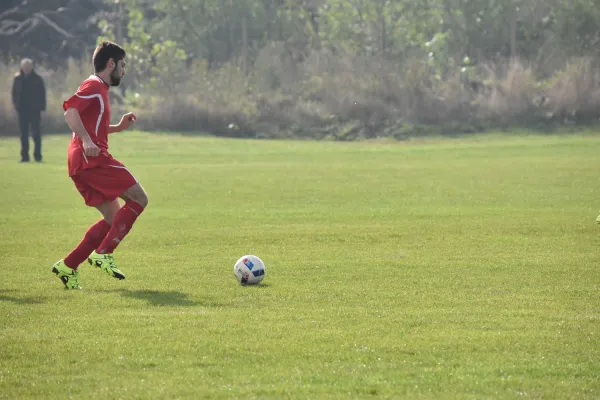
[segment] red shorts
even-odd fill
[[[84,199],[86,205],[93,207],[107,201],[112,201],[120,196],[127,190],[138,183],[137,179],[130,172],[123,164],[114,159],[112,159],[105,164],[102,164],[95,167],[78,171],[76,175],[71,176],[77,189]]]

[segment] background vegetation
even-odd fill
[[[563,124],[591,124],[600,116],[599,54],[600,46],[600,8],[596,0],[394,0],[169,0],[51,1],[33,0],[0,13],[0,47],[4,61],[0,73],[4,96],[0,96],[0,132],[17,132],[8,90],[20,56],[32,56],[41,61],[40,69],[51,88],[46,131],[64,131],[61,103],[91,71],[89,58],[96,41],[106,37],[124,44],[130,54],[128,79],[114,98],[115,106],[138,111],[140,127],[146,129],[205,131],[226,136],[327,138],[343,140],[380,136],[403,137],[436,133],[451,133],[513,128],[518,126],[548,130]],[[78,34],[69,32],[83,26],[87,27]],[[34,28],[18,30],[23,24]],[[36,41],[37,34],[47,39]]]

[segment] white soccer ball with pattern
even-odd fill
[[[264,279],[266,272],[264,263],[260,258],[254,255],[245,255],[236,262],[234,266],[234,273],[238,281],[242,285],[257,285]]]

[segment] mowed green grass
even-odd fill
[[[149,193],[150,204],[115,254],[128,279],[119,282],[84,264],[81,269],[83,291],[66,291],[50,271],[53,263],[68,253],[100,214],[84,205],[66,173],[67,136],[45,137],[44,164],[18,165],[18,139],[0,139],[0,253],[3,269],[0,291],[0,398],[346,398],[411,398],[450,399],[521,398],[591,399],[600,397],[600,227],[594,222],[600,205],[600,135],[502,137],[498,136],[405,143],[339,143],[248,141],[134,132],[111,136],[111,152],[131,169]],[[266,263],[267,275],[261,287],[240,287],[233,275],[233,264],[242,254],[258,254]]]

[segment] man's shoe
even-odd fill
[[[88,257],[88,263],[91,265],[101,269],[111,276],[120,280],[125,279],[125,275],[118,269],[114,261],[114,258],[112,254],[100,254],[95,251]]]
[[[52,271],[62,282],[65,286],[66,289],[81,289],[79,281],[79,272],[68,267],[64,264],[64,260],[60,260],[54,264]]]

